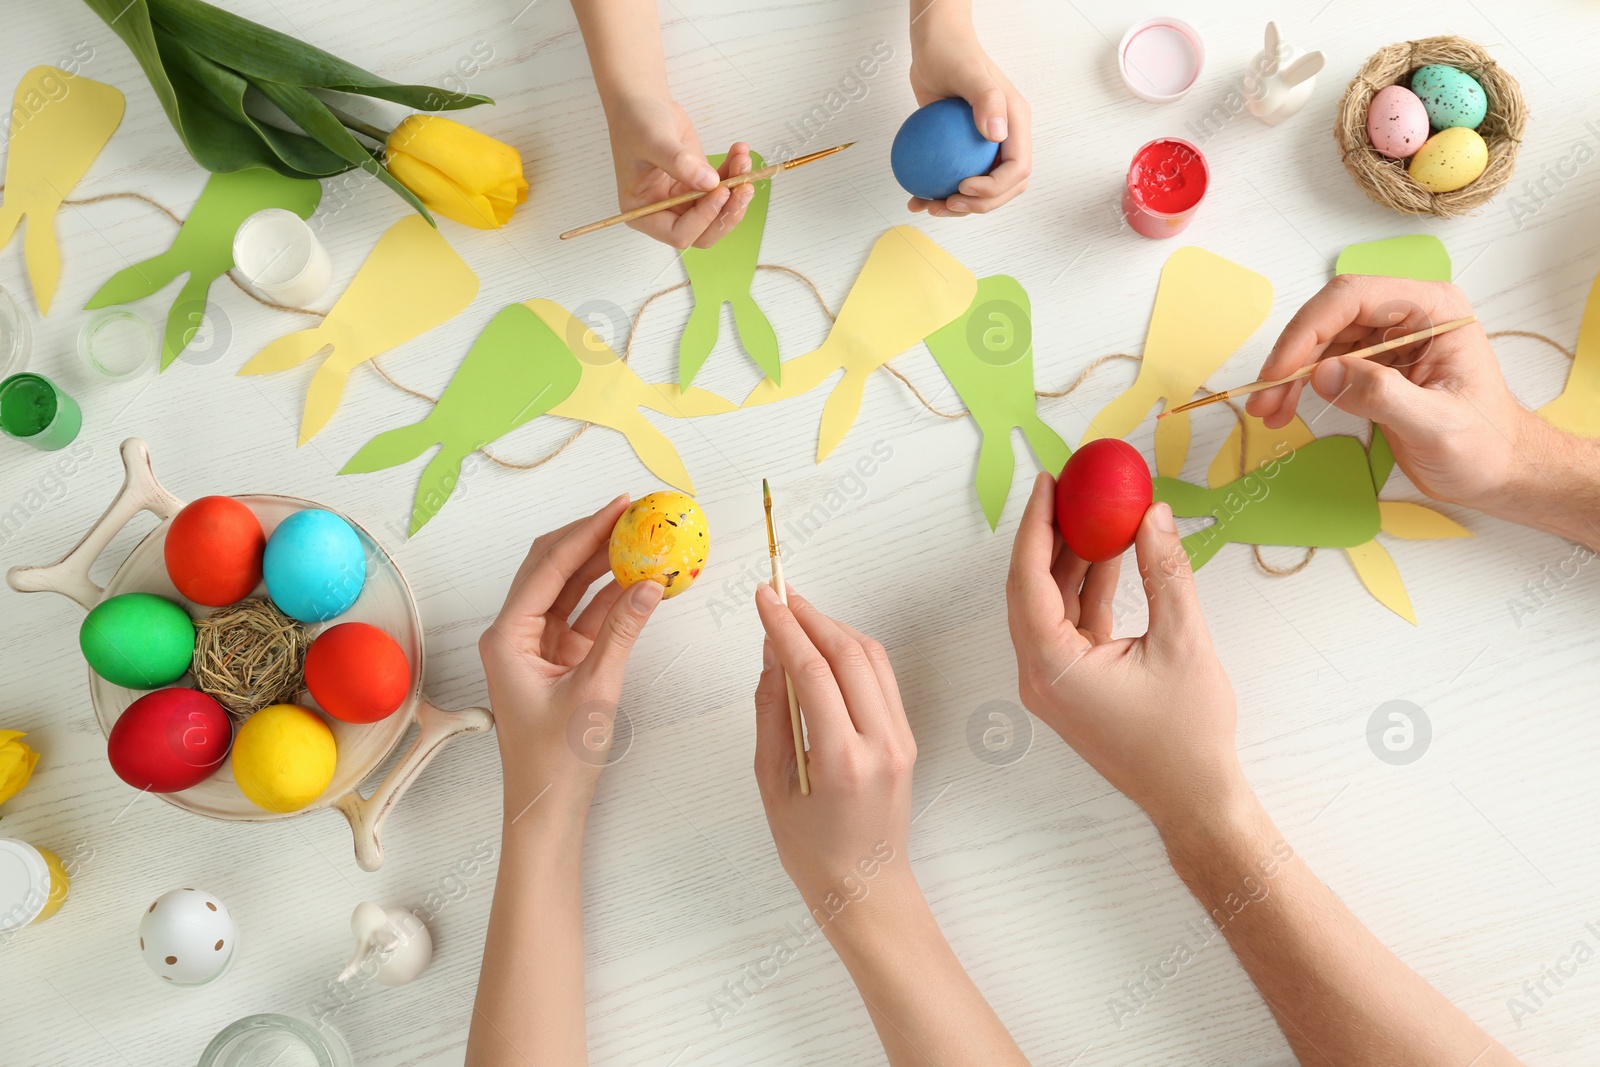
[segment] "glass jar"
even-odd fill
[[[231,1023],[216,1035],[201,1055],[198,1067],[347,1067],[353,1067],[354,1061],[342,1039],[330,1026],[316,1027],[300,1019],[278,1014],[267,1013],[248,1016]]]

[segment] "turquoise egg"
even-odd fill
[[[113,684],[134,689],[153,689],[173,683],[189,669],[195,645],[195,628],[188,614],[175,602],[149,593],[130,593],[111,597],[91,610],[80,627],[80,649],[93,671]]]
[[[287,615],[304,623],[322,622],[344,613],[356,602],[364,586],[367,573],[367,557],[360,537],[347,521],[329,511],[308,508],[288,516],[270,535],[263,557],[263,574],[270,599]]]
[[[1436,130],[1460,127],[1476,130],[1486,117],[1488,104],[1484,90],[1478,81],[1465,72],[1447,65],[1429,65],[1418,69],[1412,76],[1411,89],[1421,100],[1427,112],[1431,126]]]

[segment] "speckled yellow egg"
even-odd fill
[[[684,591],[698,578],[706,564],[709,548],[709,529],[705,514],[690,496],[674,491],[659,491],[634,501],[617,521],[609,540],[609,562],[616,582],[626,588],[641,580],[652,580],[664,585],[664,598],[670,598]]]
[[[1412,158],[1408,170],[1411,177],[1430,192],[1443,193],[1458,190],[1476,180],[1485,170],[1488,160],[1487,145],[1476,131],[1463,127],[1453,127],[1441,130],[1428,139]]]

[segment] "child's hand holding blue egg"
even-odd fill
[[[890,157],[896,178],[912,195],[907,208],[943,217],[993,211],[1025,190],[1031,170],[1031,111],[1027,102],[983,50],[969,21],[958,9],[964,5],[934,3],[921,8],[913,2],[911,84],[920,109],[908,118],[897,137]]]

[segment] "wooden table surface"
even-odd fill
[[[632,746],[604,775],[591,820],[586,868],[589,1034],[597,1065],[878,1063],[874,1031],[840,963],[820,940],[759,984],[747,980],[805,911],[775,857],[750,771],[759,628],[748,594],[766,567],[758,483],[771,477],[786,515],[814,514],[809,537],[789,536],[787,575],[819,604],[885,641],[896,664],[920,748],[911,859],[957,952],[1037,1064],[1283,1064],[1291,1058],[1266,1009],[1224,945],[1211,943],[1138,1014],[1118,1020],[1114,1000],[1187,938],[1200,917],[1143,816],[1042,727],[1020,760],[994,767],[968,748],[968,722],[986,703],[1017,699],[1003,612],[1003,571],[1033,463],[1025,453],[998,533],[990,534],[972,490],[976,427],[930,416],[892,376],[877,374],[854,430],[822,466],[813,462],[822,391],[771,408],[664,425],[693,474],[716,541],[698,587],[663,608],[634,653],[625,696]],[[673,88],[713,152],[740,136],[772,154],[811,116],[812,148],[860,138],[852,152],[777,181],[761,259],[805,273],[836,308],[881,231],[914,223],[979,275],[1010,273],[1031,293],[1039,387],[1059,388],[1097,355],[1140,350],[1161,263],[1187,241],[1267,275],[1276,291],[1270,321],[1212,380],[1247,381],[1274,336],[1349,243],[1420,231],[1440,236],[1488,328],[1538,330],[1571,345],[1600,259],[1593,5],[1567,0],[1498,4],[1380,0],[1166,4],[1205,35],[1206,69],[1187,98],[1162,107],[1134,100],[1116,78],[1113,48],[1137,13],[1111,0],[979,3],[983,41],[1033,103],[1037,160],[1027,195],[986,219],[910,218],[886,163],[892,131],[912,108],[904,3],[664,1],[662,15]],[[1320,552],[1302,574],[1273,579],[1232,545],[1199,576],[1205,611],[1240,700],[1239,742],[1248,773],[1292,843],[1381,939],[1529,1063],[1581,1065],[1600,1060],[1600,961],[1572,966],[1579,943],[1600,951],[1600,723],[1600,584],[1557,539],[1447,507],[1476,537],[1454,542],[1387,542],[1421,620],[1414,628],[1367,596],[1341,552]],[[0,727],[23,729],[43,756],[32,785],[5,806],[3,833],[57,849],[78,868],[62,914],[3,943],[0,1062],[10,1065],[190,1064],[226,1022],[264,1010],[331,1019],[363,1064],[446,1064],[462,1058],[498,855],[499,773],[492,739],[460,740],[432,764],[389,820],[382,870],[358,870],[344,821],[330,811],[266,826],[212,822],[129,790],[109,770],[75,639],[81,611],[63,598],[0,593]],[[532,538],[617,494],[658,488],[619,435],[597,430],[534,472],[472,463],[452,501],[418,538],[403,537],[419,466],[341,479],[334,472],[374,432],[418,419],[427,409],[365,369],[354,375],[336,419],[311,445],[294,446],[309,369],[241,380],[232,373],[265,343],[309,321],[255,304],[224,280],[214,286],[209,348],[159,377],[121,386],[92,382],[74,352],[83,301],[115,270],[166,248],[175,227],[147,205],[127,200],[65,208],[58,222],[66,266],[53,314],[38,321],[16,240],[0,256],[0,280],[35,318],[32,364],[82,399],[85,428],[74,452],[49,455],[7,445],[0,480],[4,565],[54,560],[98,517],[120,482],[119,441],[141,435],[176,495],[275,491],[326,501],[378,531],[416,589],[428,636],[427,692],[448,707],[486,699],[475,645]],[[683,279],[673,251],[622,228],[565,244],[555,234],[614,210],[605,127],[573,16],[562,1],[229,0],[229,6],[397,79],[468,86],[499,101],[463,117],[523,152],[534,197],[500,233],[440,227],[483,280],[470,310],[384,359],[401,382],[436,394],[495,310],[537,296],[589,315],[618,346],[646,295]],[[1339,165],[1330,129],[1339,94],[1366,56],[1386,43],[1447,31],[1482,41],[1521,81],[1533,116],[1513,187],[1472,217],[1446,222],[1400,217],[1366,201]],[[204,184],[126,49],[84,6],[64,2],[11,6],[0,83],[89,50],[81,72],[125,91],[128,115],[75,195],[139,190],[184,214]],[[199,885],[222,897],[241,926],[241,956],[221,982],[195,991],[166,988],[146,971],[134,944],[139,913],[157,894]],[[1139,143],[1172,133],[1204,142],[1214,185],[1185,237],[1162,244],[1119,230],[1115,205],[1125,165]],[[428,910],[437,962],[415,985],[333,999],[328,986],[349,952],[348,915],[363,898]],[[1267,20],[1330,58],[1308,107],[1278,129],[1228,107]],[[339,291],[403,205],[364,177],[328,181],[322,231]],[[827,321],[794,278],[763,272],[755,286],[789,356],[815,346]],[[639,327],[632,360],[646,380],[671,380],[689,299],[681,290],[654,302]],[[1431,721],[1432,746],[1408,766],[1379,761],[1365,739],[1375,708],[1409,700]],[[1513,390],[1534,406],[1560,391],[1567,361],[1538,342],[1507,339],[1499,352]],[[1041,401],[1044,417],[1072,443],[1133,372],[1113,363],[1070,398]],[[757,381],[728,328],[697,383],[737,399]],[[1217,407],[1199,416],[1185,476],[1200,481],[1232,418]],[[536,458],[573,428],[544,417],[499,443],[505,457]],[[920,345],[894,362],[940,407],[959,403]],[[1125,577],[1119,632],[1143,629],[1137,586]],[[108,551],[102,578],[151,524],[147,515]],[[1534,1012],[1522,987],[1562,968]],[[1360,433],[1355,421],[1331,411],[1317,433]],[[888,57],[872,79],[846,79],[874,51]],[[748,994],[731,1013],[714,1000],[742,979]],[[1386,498],[1421,499],[1397,471]],[[171,289],[139,305],[163,316]],[[1150,422],[1130,440],[1150,456]]]

